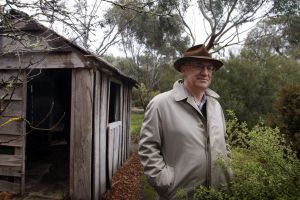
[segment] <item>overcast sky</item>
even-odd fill
[[[196,39],[196,44],[200,44],[204,42],[207,37],[207,35],[204,27],[207,26],[207,30],[209,30],[208,25],[203,23],[204,21],[202,16],[201,15],[196,2],[197,1],[193,0],[193,5],[189,8],[185,18],[186,21],[191,28],[193,32]],[[121,51],[116,47],[111,47],[108,51],[107,53],[111,53],[112,54],[121,56],[123,55]],[[101,3],[101,7],[99,10],[98,15],[101,16],[104,12],[110,5],[109,3],[103,2]],[[68,38],[71,36],[65,34],[67,33],[63,31],[60,24],[57,24],[52,27],[61,34]],[[255,22],[250,24],[246,24],[245,26],[239,27],[240,31],[247,30],[254,26]],[[227,54],[229,49],[237,53],[241,46],[240,45],[236,45],[226,49]],[[244,33],[240,35],[240,40],[244,40],[246,37],[248,32]],[[101,31],[99,31],[95,36],[94,34],[94,38],[101,37]],[[25,2],[28,3],[37,0],[21,0],[21,2]],[[74,2],[72,1],[66,1],[67,6],[68,6]],[[0,4],[2,5],[6,1],[4,0],[0,0]],[[93,4],[94,0],[89,0],[89,5]],[[71,34],[73,33],[68,33]]]

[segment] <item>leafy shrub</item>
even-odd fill
[[[153,90],[149,88],[143,83],[141,83],[138,89],[133,89],[133,105],[137,107],[141,107],[145,110],[147,106],[151,99],[160,93],[158,90]]]
[[[287,140],[293,142],[293,147],[297,152],[300,157],[300,83],[298,84],[286,85],[280,90],[277,98],[275,102],[274,107],[275,113],[269,116],[268,121],[271,126],[276,126],[280,128],[282,134],[284,134]]]
[[[223,199],[234,200],[238,200],[242,199],[247,200],[260,200],[275,199],[288,200],[299,199],[300,193],[300,163],[295,154],[287,144],[278,129],[273,129],[262,124],[256,125],[253,129],[249,130],[245,123],[239,123],[233,112],[229,112],[230,119],[227,123],[229,138],[229,142],[233,145],[231,166],[233,171],[234,177],[229,190],[225,187],[219,190],[202,187],[196,188],[193,199],[214,199],[219,200]],[[181,190],[181,199],[186,199]]]

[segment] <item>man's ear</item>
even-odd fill
[[[186,70],[186,66],[182,65],[180,68],[180,72],[183,74]]]

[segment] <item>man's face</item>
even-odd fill
[[[201,61],[193,62],[195,61],[191,62],[188,62],[184,64],[181,68],[181,73],[183,74],[185,82],[189,88],[203,91],[209,87],[211,83],[212,77],[212,72],[214,68],[214,67],[211,62],[205,61]]]

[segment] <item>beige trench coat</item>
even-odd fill
[[[228,183],[231,175],[230,168],[222,167],[215,161],[221,158],[228,157],[229,153],[225,142],[226,128],[222,109],[217,99],[220,96],[208,88],[206,92],[207,100],[206,106],[207,110],[207,120],[203,117],[192,96],[184,88],[181,79],[174,84],[173,90],[160,94],[153,98],[147,107],[140,134],[139,155],[146,175],[151,185],[155,188],[159,195],[159,199],[176,199],[176,190],[179,188],[184,188],[188,191],[192,190],[195,186],[203,185],[217,187]]]

